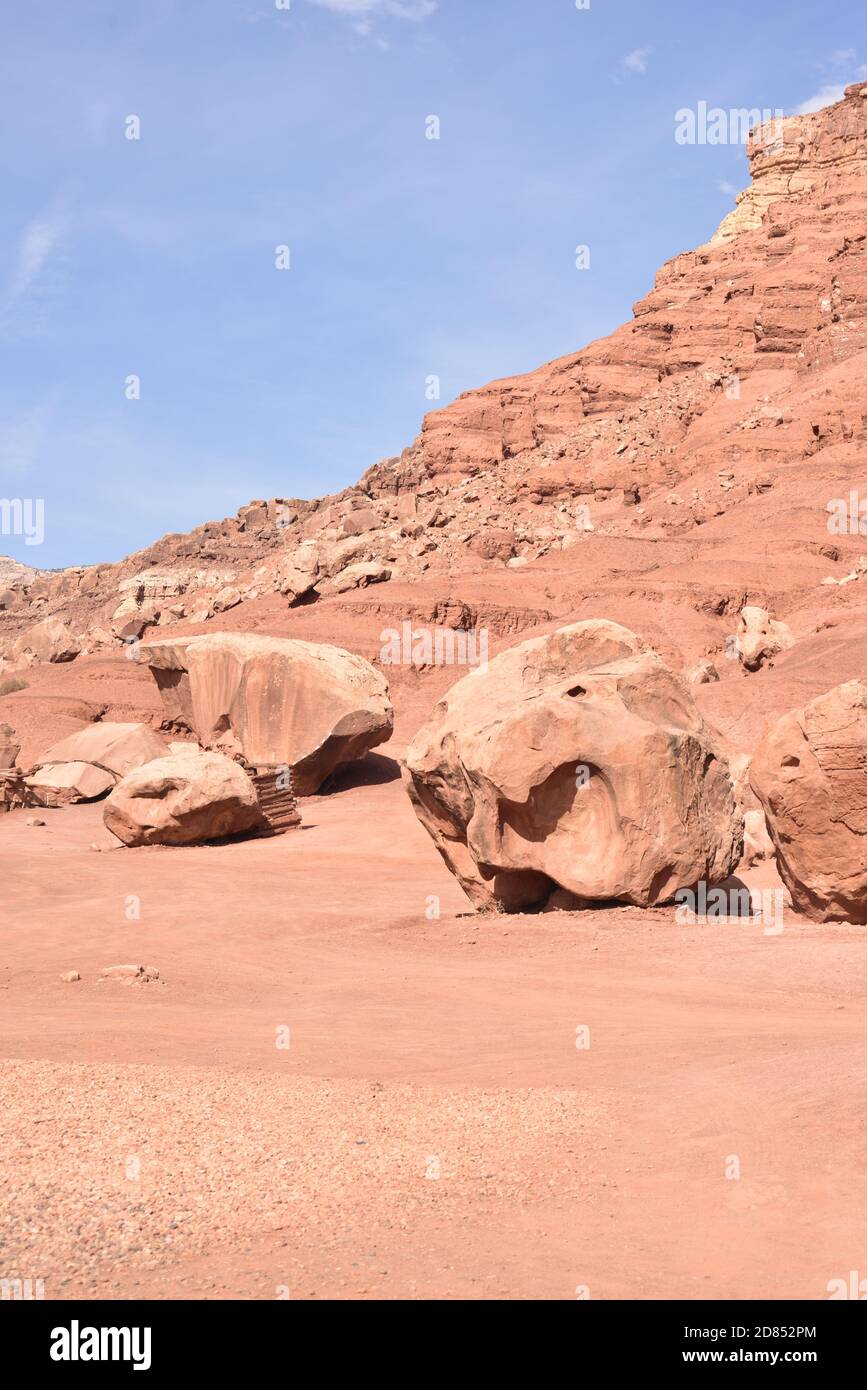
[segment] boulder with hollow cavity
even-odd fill
[[[648,906],[670,901],[679,888],[722,881],[740,861],[743,822],[735,805],[729,773],[686,688],[639,637],[615,623],[595,620],[572,625],[505,651],[449,689],[406,753],[404,779],[416,813],[472,902],[479,908],[537,909],[552,901],[579,905],[614,900]]]

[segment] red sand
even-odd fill
[[[303,802],[306,828],[282,838],[195,849],[92,852],[92,840],[108,845],[98,806],[44,812],[45,828],[27,827],[25,811],[5,817],[0,860],[5,900],[18,906],[3,928],[2,1023],[5,1084],[0,1143],[7,1180],[1,1233],[9,1275],[45,1279],[46,1297],[568,1298],[585,1285],[593,1298],[819,1298],[862,1259],[865,1229],[863,1108],[867,1083],[863,933],[857,927],[814,927],[787,914],[784,933],[766,937],[756,925],[677,927],[672,909],[495,918],[473,916],[418,825],[398,782],[386,781]],[[98,983],[100,968],[129,961],[158,966],[159,981]],[[125,919],[129,894],[141,898],[140,921]],[[429,895],[441,898],[441,919],[425,919]],[[577,1027],[590,1027],[590,1049],[576,1049]],[[725,1176],[730,1155],[740,1159],[741,1178]],[[289,1050],[275,1046],[282,1026],[290,1028]]]

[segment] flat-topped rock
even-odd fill
[[[203,746],[243,757],[251,768],[284,765],[292,771],[293,788],[300,795],[315,793],[331,773],[388,739],[392,731],[393,716],[385,678],[362,658],[335,646],[249,634],[219,633],[202,636],[141,643],[140,656],[157,680],[167,721],[192,731]]]

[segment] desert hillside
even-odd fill
[[[835,106],[753,133],[748,151],[753,182],[708,243],[667,263],[630,321],[608,337],[524,376],[492,383],[425,417],[418,439],[399,456],[378,463],[353,487],[326,499],[253,501],[234,517],[163,539],[120,563],[39,576],[7,574],[0,602],[2,676],[24,676],[28,689],[2,698],[0,713],[23,734],[26,757],[51,735],[95,718],[157,714],[146,673],[127,660],[126,642],[143,635],[243,630],[334,641],[377,661],[385,632],[409,622],[488,629],[492,649],[571,619],[613,616],[648,639],[679,672],[708,658],[721,678],[697,691],[705,713],[724,739],[749,750],[772,718],[827,685],[862,673],[867,614],[859,561],[867,541],[829,525],[828,505],[858,489],[867,423],[863,387],[867,365],[867,84],[860,84]],[[787,623],[796,641],[791,650],[750,675],[725,655],[741,609],[751,603]],[[454,674],[453,670],[392,670],[400,739],[408,734]],[[49,616],[63,622],[73,663],[52,664],[51,642],[28,650],[27,633]]]

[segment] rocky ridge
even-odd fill
[[[35,671],[47,657],[29,654],[28,633],[50,617],[51,644],[85,674],[88,657],[117,658],[141,636],[189,635],[218,628],[340,642],[376,661],[382,632],[408,622],[454,629],[485,625],[495,644],[563,620],[616,616],[648,641],[678,670],[709,664],[727,679],[701,687],[715,715],[740,718],[744,691],[727,677],[746,673],[725,659],[743,607],[756,606],[792,628],[793,642],[752,682],[784,666],[803,675],[808,656],[832,646],[837,681],[857,676],[831,633],[844,617],[854,633],[867,626],[867,603],[861,597],[867,542],[857,530],[829,535],[827,504],[858,484],[867,424],[867,231],[867,82],[830,107],[753,133],[748,149],[753,183],[707,244],[669,260],[629,322],[607,337],[525,375],[494,382],[426,416],[417,440],[401,454],[374,465],[356,485],[327,498],[254,500],[232,517],[161,541],[119,563],[27,577],[0,593],[0,674]],[[417,671],[391,670],[391,685],[414,680]]]

